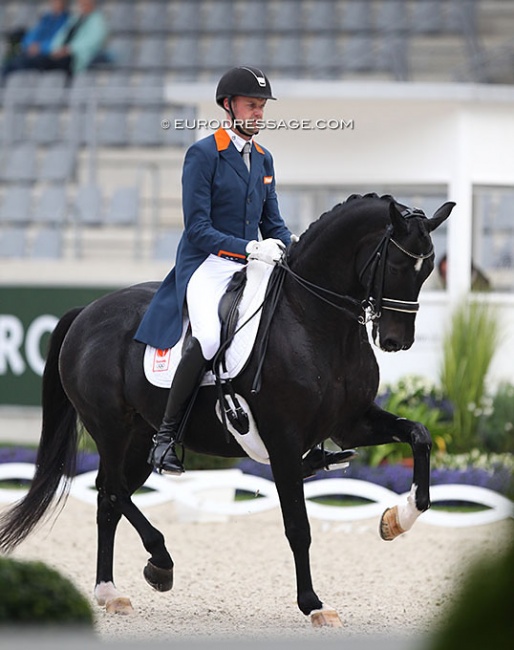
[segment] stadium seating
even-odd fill
[[[213,82],[235,62],[255,64],[264,68],[275,79],[381,79],[394,81],[433,80],[443,73],[444,80],[489,81],[493,73],[481,40],[479,10],[484,0],[251,0],[104,0],[101,5],[109,24],[110,34],[104,57],[84,73],[75,76],[69,84],[63,72],[21,72],[10,75],[0,90],[0,228],[18,254],[55,257],[61,255],[72,238],[62,235],[76,228],[82,242],[88,229],[109,228],[141,229],[150,254],[166,256],[177,229],[163,214],[170,204],[177,215],[179,184],[162,199],[143,187],[142,177],[156,173],[150,160],[167,152],[178,161],[195,136],[191,129],[162,129],[162,119],[195,118],[195,109],[187,104],[170,106],[165,97],[165,87],[177,81]],[[6,37],[12,30],[32,24],[37,11],[47,6],[44,0],[7,0],[0,4],[0,57],[7,53]],[[109,182],[98,170],[107,165],[109,178],[121,159],[133,171],[130,189],[120,176]],[[444,71],[430,69],[431,54],[442,41],[451,60]],[[153,176],[151,187],[159,185]],[[24,227],[30,236],[21,236]]]

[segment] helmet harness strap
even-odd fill
[[[232,120],[233,126],[238,132],[247,137],[253,137],[254,134],[246,132],[238,122],[233,110],[232,104],[233,96],[229,96],[227,99],[229,108],[229,112]]]

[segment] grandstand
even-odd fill
[[[355,191],[386,191],[428,210],[450,198],[458,201],[460,210],[446,230],[438,231],[437,252],[450,252],[449,296],[452,301],[469,283],[470,256],[489,273],[501,304],[508,304],[513,325],[514,253],[514,178],[511,165],[501,160],[503,145],[512,152],[514,141],[514,2],[503,0],[104,0],[99,3],[108,20],[110,35],[103,57],[67,85],[63,74],[23,72],[10,75],[0,91],[0,288],[21,285],[121,286],[149,279],[160,280],[172,264],[181,228],[180,179],[183,154],[192,141],[210,131],[161,127],[163,121],[223,118],[214,101],[214,87],[221,74],[234,64],[253,63],[268,72],[279,102],[269,102],[269,116],[279,118],[324,116],[355,119],[355,132],[264,132],[258,137],[274,153],[282,211],[293,231],[300,232],[323,211]],[[43,0],[1,0],[0,5],[0,57],[5,54],[6,35],[15,28],[29,26],[45,5]],[[439,292],[431,318],[440,318],[445,299]],[[425,361],[434,352],[427,347]]]
[[[168,105],[165,89],[178,83],[191,82],[213,86],[221,73],[236,62],[250,61],[264,68],[273,80],[292,79],[307,83],[311,80],[351,81],[512,83],[514,79],[513,3],[478,0],[105,0],[101,5],[111,30],[104,64],[98,64],[66,86],[63,72],[11,74],[1,92],[0,132],[3,144],[0,165],[0,258],[29,259],[102,260],[107,254],[121,260],[170,258],[162,241],[176,241],[175,229],[180,226],[180,167],[183,151],[196,135],[192,130],[161,129],[161,119],[194,119],[196,109],[184,96],[182,104]],[[0,4],[0,34],[4,48],[6,35],[13,29],[28,26],[45,3],[41,1],[19,0]]]

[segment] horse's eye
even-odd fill
[[[388,268],[389,273],[392,275],[398,275],[402,272],[401,271],[400,267],[389,263],[387,266]]]

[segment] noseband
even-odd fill
[[[392,236],[394,226],[388,225],[382,238],[359,274],[359,279],[363,284],[363,279],[366,272],[371,269],[367,286],[366,311],[366,321],[380,319],[382,309],[399,312],[416,314],[419,309],[419,302],[393,299],[384,297],[383,292],[386,262],[389,243],[393,244],[404,254],[416,260],[422,261],[431,257],[434,253],[433,244],[427,253],[421,254],[414,253],[401,246]],[[408,208],[401,213],[404,218],[421,215],[419,211]],[[376,287],[376,293],[373,297],[373,287]]]
[[[431,257],[434,253],[433,244],[427,253],[421,254],[414,253],[404,248],[392,237],[393,231],[393,225],[388,225],[383,236],[373,251],[359,274],[359,279],[363,285],[364,274],[370,269],[369,279],[367,285],[366,298],[361,301],[332,291],[310,282],[293,272],[288,265],[285,259],[279,263],[280,267],[290,275],[302,286],[308,291],[323,301],[357,319],[360,324],[377,320],[381,317],[382,309],[398,312],[416,314],[419,309],[419,302],[393,299],[384,297],[383,292],[387,254],[390,243],[397,247],[402,253],[416,260],[422,261]],[[415,216],[426,216],[420,210],[408,208],[400,213],[406,219]],[[360,312],[357,316],[354,310],[332,301],[330,297],[349,303],[353,307],[360,307]],[[374,295],[374,287],[378,287]]]

